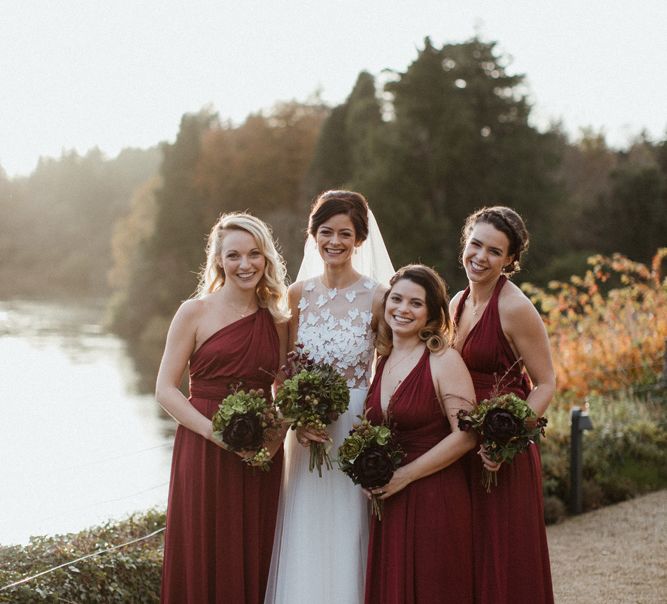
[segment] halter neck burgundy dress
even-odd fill
[[[475,602],[481,604],[553,603],[553,598],[548,548],[544,521],[540,454],[536,445],[532,444],[527,451],[516,456],[512,463],[502,465],[498,473],[498,484],[488,494],[481,484],[483,467],[477,455],[470,455],[471,494],[473,515],[473,527]],[[523,399],[527,398],[531,388],[529,378],[524,372],[502,330],[498,308],[498,298],[507,278],[501,275],[484,312],[467,336],[461,350],[461,355],[471,374],[478,403],[495,394],[515,393]],[[466,288],[457,306],[454,321],[458,323],[470,290]]]
[[[365,600],[367,604],[468,604],[472,602],[473,586],[471,515],[469,489],[462,460],[458,460],[445,468],[414,482],[384,501],[381,521],[373,517],[371,524]],[[392,397],[387,411],[398,441],[406,454],[403,465],[421,456],[452,432],[435,393],[427,349],[412,371],[398,387]],[[380,360],[366,403],[369,420],[376,425],[383,422],[380,388],[386,357]]]
[[[266,473],[246,465],[235,453],[226,451],[183,426],[179,426],[175,437],[167,514],[161,602],[177,604],[227,603],[259,604],[263,602],[271,556],[282,467],[282,450],[275,456],[270,471]],[[219,330],[201,345],[190,358],[190,403],[210,419],[223,398],[237,385],[244,389],[263,388],[268,396],[279,361],[279,340],[271,314],[264,308]]]

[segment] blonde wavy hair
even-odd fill
[[[400,268],[390,280],[390,286],[383,299],[383,310],[394,286],[399,281],[405,279],[423,287],[425,291],[425,301],[427,309],[427,323],[419,332],[419,337],[431,352],[438,352],[451,343],[452,337],[452,323],[449,312],[449,298],[445,281],[436,271],[424,265],[418,264],[412,264]],[[384,318],[384,311],[378,323],[376,346],[379,355],[388,356],[392,349],[392,331]]]
[[[221,288],[225,282],[225,276],[222,267],[222,243],[227,232],[234,230],[244,231],[252,235],[266,261],[264,273],[256,288],[259,306],[268,309],[275,320],[279,322],[286,321],[290,316],[287,301],[286,270],[285,263],[274,241],[270,227],[260,219],[246,212],[223,213],[210,231],[206,248],[206,263],[200,274],[195,297],[200,298]]]

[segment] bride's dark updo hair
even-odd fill
[[[419,332],[419,337],[431,352],[438,352],[450,343],[452,335],[452,323],[449,312],[449,298],[445,281],[434,269],[420,264],[412,264],[400,268],[390,280],[390,287],[385,294],[383,301],[383,313],[379,320],[376,347],[379,354],[383,356],[388,356],[392,348],[392,331],[384,317],[384,310],[388,298],[395,284],[401,280],[408,280],[424,288],[425,294],[425,300],[427,311],[427,323]]]
[[[361,193],[343,190],[329,190],[319,195],[311,209],[308,230],[309,234],[315,237],[320,226],[334,216],[340,214],[345,214],[350,218],[354,226],[356,243],[361,243],[367,238],[369,229],[368,224],[368,204],[366,199]]]
[[[505,274],[510,275],[519,271],[521,255],[527,250],[529,243],[529,235],[522,217],[514,210],[505,206],[493,206],[491,207],[484,207],[468,216],[462,230],[461,239],[461,251],[465,248],[469,237],[475,225],[481,222],[489,224],[506,235],[509,242],[508,254],[513,261],[502,269]]]

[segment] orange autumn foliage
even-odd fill
[[[581,397],[627,388],[634,385],[652,383],[658,379],[661,370],[667,332],[667,279],[663,278],[661,268],[667,255],[667,247],[657,250],[650,267],[630,260],[618,253],[608,257],[598,255],[587,259],[590,266],[583,277],[573,275],[568,282],[551,281],[545,290],[526,283],[522,288],[541,312],[549,334],[557,377],[559,391]]]

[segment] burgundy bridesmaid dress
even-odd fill
[[[385,501],[381,522],[373,517],[370,529],[369,555],[366,577],[366,603],[389,604],[467,604],[472,602],[473,587],[471,513],[469,490],[463,463],[459,460],[444,469],[414,482]],[[398,440],[407,455],[402,464],[407,464],[432,448],[450,433],[450,425],[444,415],[434,389],[429,360],[430,353],[427,349],[417,365],[396,390],[388,408]],[[368,417],[375,424],[383,421],[380,394],[380,385],[386,359],[382,359],[370,389],[367,401]]]
[[[234,453],[226,451],[186,428],[179,425],[175,436],[167,514],[161,601],[170,604],[241,603],[262,604],[264,596],[271,556],[282,467],[282,449],[274,458],[270,471],[265,473],[247,465]],[[263,388],[268,395],[279,363],[279,341],[271,314],[264,308],[227,326],[207,339],[190,359],[190,403],[205,416],[212,417],[222,399],[229,394],[232,387],[240,383],[242,389]]]
[[[473,525],[475,602],[482,604],[529,604],[552,603],[553,597],[549,557],[543,511],[541,464],[538,447],[534,443],[527,451],[516,456],[512,463],[502,465],[498,473],[498,486],[492,486],[490,494],[481,486],[483,465],[476,454],[469,455]],[[498,308],[498,298],[507,278],[501,275],[483,314],[468,334],[461,350],[462,356],[472,376],[478,403],[495,394],[514,393],[526,400],[531,388],[530,381],[518,362],[502,330]],[[454,320],[458,321],[469,293],[468,287],[464,292],[457,307]]]

